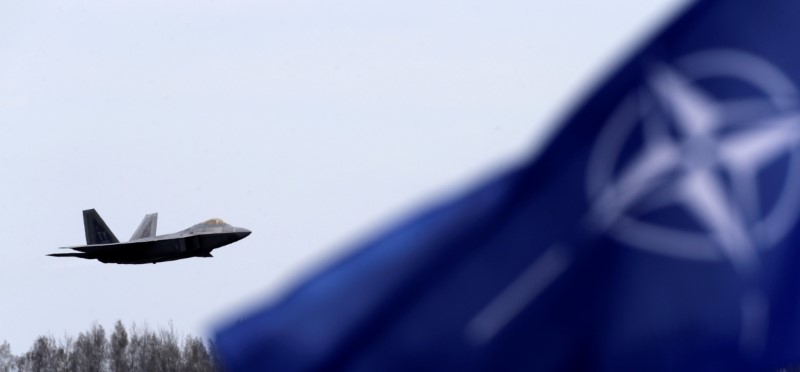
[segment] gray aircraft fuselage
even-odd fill
[[[155,236],[157,214],[147,215],[129,242],[119,242],[97,213],[92,209],[84,211],[84,221],[87,245],[68,247],[64,247],[81,253],[58,253],[48,255],[58,257],[76,257],[88,259],[95,259],[104,263],[131,264],[140,264],[170,261],[193,257],[211,257],[211,250],[227,245],[247,237],[252,232],[246,229],[232,226],[219,219],[211,219],[176,233]]]

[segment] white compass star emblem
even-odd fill
[[[688,76],[680,69],[665,65],[655,66],[647,80],[645,93],[622,105],[616,115],[618,123],[611,122],[599,139],[589,171],[590,194],[594,194],[593,216],[596,226],[633,246],[685,258],[713,257],[719,251],[742,275],[752,272],[758,261],[757,251],[774,245],[795,222],[799,192],[789,186],[800,177],[796,165],[800,165],[798,142],[800,138],[800,116],[792,100],[797,96],[794,88],[782,74],[762,60],[740,52],[716,51],[696,55],[684,62],[690,73],[701,74],[692,70],[692,65],[708,78],[739,79],[766,97],[718,100],[694,83],[698,78]],[[659,226],[657,222],[641,220],[631,216],[631,211],[642,214],[669,205],[680,205],[703,230],[694,232],[672,226]],[[771,203],[762,203],[759,175],[761,170],[783,159],[783,178],[779,185],[771,184],[777,197]],[[626,141],[636,123],[641,123],[642,146],[615,175],[613,169],[618,161],[619,149],[608,150],[609,146],[621,145]],[[728,63],[715,73],[708,66],[719,66],[720,61]],[[706,244],[696,244],[704,239]]]

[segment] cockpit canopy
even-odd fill
[[[203,224],[208,225],[228,225],[221,219],[217,218],[213,218],[203,222]]]

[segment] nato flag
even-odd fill
[[[218,332],[218,345],[224,364],[232,371],[266,370],[285,371],[334,370],[364,371],[653,370],[743,370],[780,368],[800,364],[800,267],[800,142],[800,20],[800,2],[793,0],[745,1],[698,1],[636,53],[567,118],[547,148],[536,157],[450,201],[423,212],[313,276],[276,303],[247,315]]]

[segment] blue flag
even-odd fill
[[[304,282],[275,304],[250,313],[218,333],[217,342],[223,363],[232,371],[266,370],[285,371],[334,370],[367,371],[654,370],[760,370],[800,364],[800,267],[800,143],[800,20],[800,2],[787,0],[757,1],[698,1],[649,42],[590,96],[566,121],[543,153],[461,196],[416,216]]]

